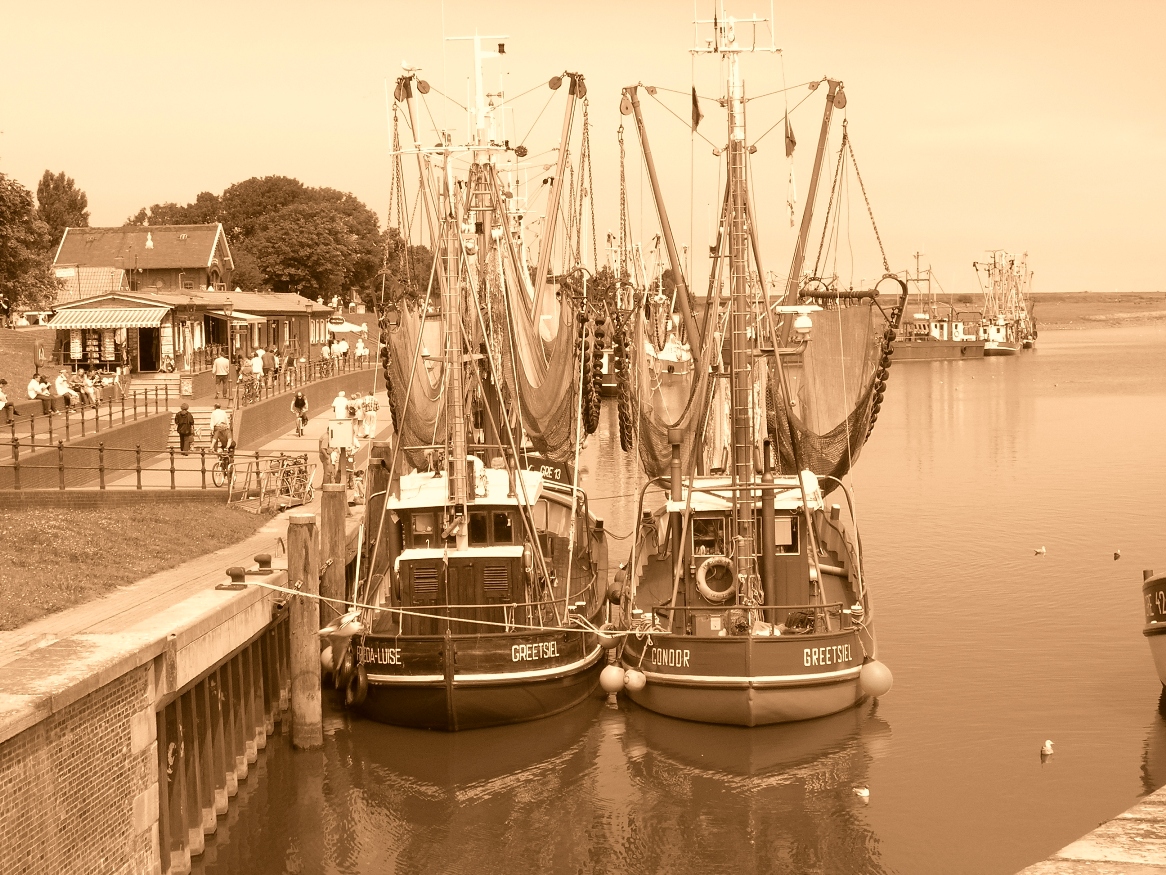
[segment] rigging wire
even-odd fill
[[[687,121],[680,116],[664,103],[650,91],[645,89],[646,93],[656,101],[661,106],[674,117],[687,127],[691,128],[691,121]],[[699,136],[715,149],[720,148],[697,129],[692,132],[694,136]]]
[[[538,114],[525,135],[521,139],[518,145],[524,145],[527,138],[528,138],[555,96],[556,92],[552,91],[546,102]]]
[[[814,95],[817,91],[811,91],[794,105],[793,108],[787,108],[786,113],[781,122],[776,122],[753,141],[752,145],[755,146],[768,134],[781,124],[807,100]]]

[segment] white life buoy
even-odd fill
[[[705,560],[697,571],[696,580],[697,589],[701,596],[710,602],[719,604],[727,601],[736,595],[737,589],[737,583],[731,560],[723,556],[714,556]],[[728,569],[732,585],[724,590],[715,590],[708,585],[707,576],[710,571],[721,567]]]

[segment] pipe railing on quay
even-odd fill
[[[291,365],[284,365],[276,372],[262,376],[241,371],[236,382],[234,405],[235,409],[248,406],[286,392],[291,392],[315,382],[351,372],[369,370],[374,366],[367,355],[357,358],[351,355],[346,357],[317,360],[311,362],[301,361]]]
[[[0,490],[23,491],[27,477],[33,472],[56,471],[56,487],[59,491],[80,490],[134,489],[139,490],[216,489],[214,473],[223,463],[224,455],[203,447],[193,453],[197,467],[181,463],[182,454],[173,447],[144,450],[140,444],[130,447],[106,447],[103,442],[95,446],[68,446],[59,440],[55,460],[42,458],[32,463],[21,460],[19,444],[15,445],[13,461],[0,462],[0,483],[10,481],[10,485]],[[228,457],[233,468],[240,469],[247,462],[266,463],[274,470],[283,470],[289,463],[302,464],[305,454],[269,453],[233,450]],[[161,468],[151,464],[158,455],[163,457]],[[222,489],[229,487],[230,477],[222,477]],[[46,478],[38,477],[40,484],[46,482]],[[124,474],[125,483],[117,484]]]

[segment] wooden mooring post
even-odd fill
[[[290,655],[292,730],[292,746],[301,749],[322,748],[322,701],[321,696],[319,631],[320,627],[319,588],[319,553],[314,514],[292,514],[289,520],[287,547],[289,588],[299,590],[303,595],[290,596]]]
[[[336,601],[320,601],[320,622],[326,625],[344,612],[343,603],[345,596],[345,518],[347,511],[347,491],[344,485],[339,483],[326,483],[321,486],[321,561],[324,568],[320,582],[320,596]]]

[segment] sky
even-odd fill
[[[386,95],[406,59],[439,91],[464,104],[471,57],[466,44],[442,39],[475,33],[506,36],[506,58],[486,62],[487,85],[515,96],[568,69],[587,77],[599,235],[617,227],[619,195],[617,128],[625,120],[632,232],[648,246],[656,228],[632,122],[619,114],[620,89],[636,81],[715,98],[722,88],[717,60],[692,56],[694,4],[656,0],[575,2],[307,2],[97,3],[0,1],[0,170],[34,190],[43,170],[64,171],[87,193],[92,225],[118,225],[144,205],[188,201],[250,177],[279,174],[353,193],[386,219],[391,166]],[[778,55],[757,53],[742,61],[747,94],[758,95],[828,76],[845,81],[847,107],[836,114],[830,150],[836,150],[843,115],[892,271],[929,263],[946,292],[977,291],[972,262],[995,248],[1027,253],[1036,291],[1166,291],[1163,207],[1166,199],[1166,55],[1158,44],[1166,30],[1166,4],[1158,0],[945,3],[840,1],[828,4],[774,0],[773,22]],[[686,125],[645,96],[646,121],[679,244],[691,246],[693,285],[701,283],[716,209],[719,159]],[[753,189],[767,270],[785,275],[796,240],[786,205],[789,171],[779,129],[761,139],[752,160]],[[749,103],[750,142],[806,96],[790,119],[798,142],[793,161],[800,217],[826,91],[798,88]],[[882,272],[860,192],[850,184],[843,261],[834,268],[856,284]],[[554,143],[562,112],[561,91],[528,138],[533,153]],[[514,102],[511,125],[526,131],[551,93],[543,87]],[[699,132],[720,145],[726,139],[723,111],[707,100]],[[438,125],[464,127],[464,112],[431,92],[427,101]],[[738,17],[770,17],[769,0],[733,0],[727,10]],[[657,95],[684,119],[690,114],[689,97],[661,90]],[[713,3],[700,0],[699,17],[710,17]]]

